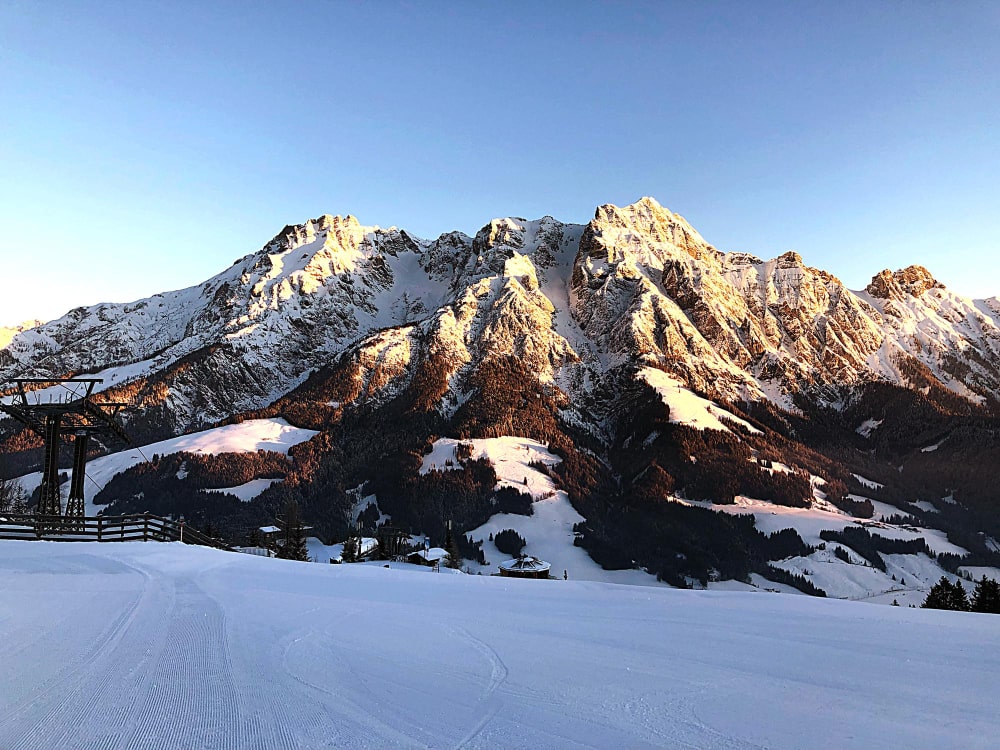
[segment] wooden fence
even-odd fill
[[[232,551],[234,549],[220,540],[212,538],[180,522],[146,513],[120,516],[78,517],[0,514],[0,539],[115,542],[136,541],[178,541]]]

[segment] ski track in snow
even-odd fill
[[[0,547],[0,652],[5,675],[0,687],[0,749],[69,748],[88,750],[384,748],[685,748],[743,750],[993,747],[1000,647],[994,616],[896,608],[778,595],[688,591],[576,581],[537,581],[437,574],[425,569],[354,565],[311,565],[165,543],[68,543],[2,541]]]
[[[454,750],[461,750],[481,734],[486,727],[497,715],[503,707],[502,701],[496,697],[496,692],[508,677],[509,671],[506,665],[494,649],[485,642],[475,637],[464,628],[460,628],[457,632],[459,636],[465,640],[486,657],[490,664],[491,672],[488,684],[479,700],[483,708],[483,714],[471,730],[454,746]]]

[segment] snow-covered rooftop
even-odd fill
[[[501,563],[499,566],[501,570],[526,573],[526,572],[541,573],[548,571],[551,567],[549,563],[529,555],[523,555],[514,559]]]

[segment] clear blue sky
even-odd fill
[[[772,257],[791,248],[859,289],[879,270],[920,263],[960,294],[1000,295],[1000,4],[965,2],[512,3],[354,2],[5,2],[0,3],[0,325],[31,317],[54,318],[75,305],[124,301],[199,282],[260,247],[284,226],[324,213],[353,213],[365,224],[398,225],[426,237],[457,228],[471,234],[494,216],[554,216],[565,221],[587,222],[599,203],[625,204],[647,194],[686,217],[717,247]]]

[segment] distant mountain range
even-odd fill
[[[56,321],[0,332],[0,379],[96,373],[109,399],[130,401],[125,425],[141,444],[249,418],[278,418],[320,433],[260,470],[284,476],[247,502],[203,489],[234,487],[232,473],[258,480],[229,452],[203,469],[201,486],[186,486],[163,456],[112,481],[98,499],[128,510],[162,492],[160,512],[183,506],[235,537],[295,498],[321,535],[338,539],[359,519],[373,527],[380,519],[440,538],[447,519],[472,537],[467,558],[476,559],[477,532],[518,494],[499,456],[477,442],[475,456],[455,456],[449,471],[419,471],[441,439],[476,440],[522,437],[545,443],[554,458],[542,469],[579,519],[567,538],[607,568],[643,568],[678,586],[720,579],[779,583],[840,595],[917,590],[892,581],[930,577],[1000,567],[1000,515],[989,467],[997,465],[1000,403],[1000,302],[954,295],[921,266],[877,273],[865,290],[853,291],[791,251],[771,260],[717,250],[682,218],[647,197],[627,207],[601,206],[587,225],[515,218],[493,220],[472,237],[455,231],[427,241],[396,228],[363,227],[354,217],[326,216],[286,228],[266,245],[198,286],[129,303],[77,308]],[[0,421],[8,476],[33,471],[40,462],[37,440]],[[875,578],[852,589],[861,567]],[[546,500],[528,491],[528,506]]]

